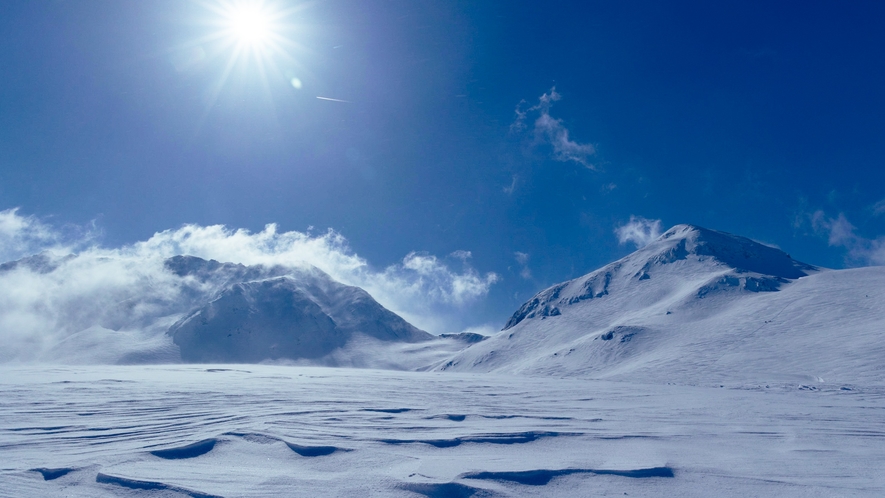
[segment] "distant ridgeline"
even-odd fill
[[[581,277],[544,289],[516,310],[500,332],[488,338],[477,334],[448,334],[437,337],[421,331],[375,301],[365,290],[338,282],[314,266],[248,266],[186,256],[148,261],[107,258],[102,253],[64,256],[41,254],[0,265],[0,283],[27,285],[35,291],[30,305],[17,307],[1,302],[4,323],[35,324],[18,346],[9,341],[0,352],[0,361],[20,359],[42,344],[37,360],[90,363],[241,362],[288,360],[322,365],[517,373],[701,384],[795,382],[885,382],[885,270],[882,266],[833,271],[798,262],[782,251],[742,237],[688,225],[678,225],[636,252]]]

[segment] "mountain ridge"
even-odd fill
[[[321,270],[305,263],[296,265],[246,265],[184,255],[147,258],[86,254],[58,254],[45,252],[0,265],[0,275],[9,282],[53,289],[37,304],[43,312],[43,327],[33,327],[31,347],[0,351],[0,359],[18,359],[70,363],[134,363],[302,361],[321,365],[405,368],[420,367],[436,361],[437,357],[464,348],[471,338],[459,336],[441,340],[417,328],[376,301],[366,290],[338,282]],[[443,350],[435,356],[419,343],[432,342]]]
[[[166,266],[179,276],[192,278],[201,283],[216,282],[217,292],[209,301],[174,324],[167,332],[181,349],[182,359],[187,362],[253,362],[282,359],[292,360],[321,358],[344,346],[358,333],[381,341],[418,342],[431,340],[433,336],[415,327],[379,304],[364,289],[339,283],[318,268],[308,265],[296,267],[235,265],[188,256],[176,256],[166,261]]]
[[[667,382],[692,384],[802,382],[885,382],[885,344],[885,268],[874,267],[846,270],[830,270],[795,261],[782,251],[742,237],[688,225],[676,225],[644,248],[583,276],[544,289],[518,309],[500,332],[434,366],[436,370],[589,377],[654,383]]]
[[[608,295],[613,279],[626,277],[639,281],[650,279],[656,267],[683,261],[693,257],[700,261],[708,259],[730,270],[723,273],[698,292],[710,292],[717,286],[738,287],[753,291],[775,291],[782,284],[820,270],[820,268],[793,260],[789,255],[778,249],[739,236],[695,226],[682,224],[674,226],[653,242],[629,255],[587,274],[547,288],[522,305],[510,318],[502,330],[507,330],[527,318],[555,316],[561,313],[561,307]]]

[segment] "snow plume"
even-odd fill
[[[52,229],[35,218],[17,215],[18,208],[5,210],[0,212],[0,262],[16,259],[28,255],[33,254],[43,247],[60,243]]]
[[[0,360],[37,358],[72,335],[94,327],[143,333],[182,300],[182,289],[189,283],[165,269],[164,260],[175,255],[189,255],[231,263],[298,266],[306,263],[316,266],[338,281],[365,289],[380,303],[419,327],[432,332],[454,332],[472,324],[465,322],[463,309],[485,296],[499,277],[493,273],[481,274],[468,264],[469,251],[456,252],[447,262],[429,254],[410,252],[401,262],[376,270],[349,247],[344,236],[333,230],[318,234],[279,231],[272,223],[259,232],[215,226],[186,225],[180,228],[157,233],[147,240],[117,248],[104,248],[82,241],[78,244],[64,242],[65,237],[51,226],[9,210],[0,212],[0,253],[6,262],[30,253],[38,255],[0,266]],[[150,329],[153,334],[165,331]]]
[[[588,159],[597,152],[593,144],[583,144],[572,140],[569,136],[569,131],[563,124],[561,119],[553,118],[550,114],[550,109],[554,102],[561,100],[561,96],[554,88],[541,96],[538,104],[523,111],[524,100],[519,103],[515,110],[516,118],[510,128],[511,132],[521,132],[527,129],[525,122],[529,114],[537,115],[532,128],[535,144],[547,144],[551,146],[554,160],[565,162],[573,161],[581,164],[590,169],[596,168]]]
[[[875,239],[869,239],[855,234],[856,229],[845,216],[841,213],[835,218],[828,217],[821,209],[811,214],[811,224],[816,232],[827,237],[830,246],[845,247],[848,251],[848,260],[852,263],[864,265],[885,265],[885,236],[881,236]]]
[[[268,224],[262,232],[252,233],[245,229],[232,230],[221,225],[209,226],[188,225],[156,234],[148,240],[135,245],[141,253],[161,254],[165,257],[182,254],[232,263],[295,266],[305,263],[318,267],[338,281],[363,288],[384,306],[402,315],[418,327],[435,328],[427,324],[423,314],[433,314],[436,304],[462,306],[486,295],[490,287],[499,277],[492,272],[482,276],[466,262],[471,256],[470,251],[456,251],[450,256],[462,262],[462,271],[452,270],[435,256],[414,252],[407,254],[399,264],[392,265],[381,271],[373,270],[367,262],[351,250],[344,236],[331,229],[320,235],[298,232],[278,232],[275,224]]]
[[[661,220],[649,220],[644,218],[631,215],[629,222],[616,228],[615,232],[621,245],[625,244],[629,242],[635,244],[637,248],[641,248],[647,245],[661,235]]]

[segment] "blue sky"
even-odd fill
[[[885,263],[885,57],[885,5],[872,2],[549,2],[386,1],[264,2],[265,8],[285,14],[277,24],[278,49],[239,58],[226,73],[235,41],[213,35],[226,28],[217,2],[96,0],[92,2],[9,0],[0,3],[0,206],[60,231],[92,226],[102,247],[122,247],[185,224],[226,226],[260,232],[271,222],[282,232],[324,233],[329,227],[345,239],[347,247],[379,272],[431,262],[451,274],[476,276],[485,286],[458,307],[456,328],[486,324],[500,326],[519,305],[545,286],[586,273],[635,249],[633,241],[619,242],[617,228],[645,219],[645,229],[690,223],[743,235],[778,246],[802,261],[834,268]]]

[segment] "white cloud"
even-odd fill
[[[485,324],[483,325],[469,327],[463,330],[462,333],[473,333],[486,336],[490,336],[495,334],[500,331],[500,327],[493,324]]]
[[[828,238],[829,246],[843,247],[848,250],[848,258],[850,262],[866,265],[885,265],[885,236],[871,239],[860,236],[855,233],[856,229],[842,213],[834,218],[827,216],[822,210],[818,210],[810,216],[813,229]]]
[[[461,250],[456,250],[449,255],[464,262],[465,262],[472,257],[471,251]]]
[[[538,104],[523,111],[524,100],[519,103],[515,110],[516,117],[510,128],[511,132],[521,132],[527,129],[525,122],[530,113],[537,116],[533,124],[533,131],[535,142],[539,144],[543,143],[552,146],[553,159],[564,162],[573,161],[581,164],[590,169],[596,168],[588,159],[596,153],[595,145],[589,144],[583,144],[575,141],[570,138],[569,130],[564,126],[561,119],[553,118],[550,114],[550,109],[554,102],[561,100],[561,96],[554,88],[541,96]]]
[[[58,243],[52,230],[34,217],[25,217],[18,214],[18,208],[0,211],[0,262],[12,260],[35,253],[41,247]]]
[[[0,211],[0,263],[14,260],[43,251],[47,251],[65,254],[75,251],[93,244],[100,232],[92,225],[84,227],[68,226],[57,228],[45,223],[34,216],[23,216],[18,214],[19,208],[15,208]]]
[[[828,218],[823,211],[819,210],[812,215],[812,225],[817,231],[826,233],[828,237],[828,241],[831,246],[838,246],[851,244],[857,237],[854,233],[855,228],[841,212],[837,218]]]
[[[517,105],[515,109],[515,113],[516,117],[510,128],[511,133],[514,133],[522,131],[526,129],[525,121],[527,116],[527,112],[522,110],[522,106],[527,103],[523,98]]]
[[[306,263],[318,267],[338,281],[365,289],[379,302],[417,326],[436,333],[457,331],[465,327],[463,308],[484,297],[499,277],[493,273],[480,274],[468,264],[469,251],[458,251],[452,255],[462,260],[461,270],[452,269],[433,255],[411,252],[401,262],[378,270],[351,250],[345,237],[332,230],[315,235],[293,231],[280,233],[272,223],[259,232],[215,226],[186,225],[180,228],[157,233],[147,240],[117,248],[102,248],[94,245],[63,243],[58,230],[32,217],[19,216],[15,210],[0,211],[0,253],[6,261],[43,251],[43,268],[23,266],[0,272],[0,340],[4,345],[0,360],[35,356],[72,334],[96,325],[112,329],[140,327],[146,317],[156,317],[159,310],[181,299],[183,280],[164,269],[163,260],[174,255],[189,255],[231,263],[298,266]],[[71,257],[72,248],[81,248]]]
[[[529,257],[530,257],[528,253],[520,252],[518,251],[513,254],[518,264],[522,267],[520,272],[520,276],[524,279],[528,280],[532,278],[532,274],[530,269],[528,266]]]
[[[373,270],[368,263],[349,248],[346,238],[333,230],[315,236],[295,231],[279,233],[275,224],[268,224],[262,232],[252,233],[244,229],[232,230],[221,225],[209,226],[187,225],[176,230],[169,230],[156,234],[148,240],[135,245],[140,252],[162,254],[164,258],[179,254],[187,254],[220,261],[246,264],[285,265],[312,264],[344,283],[364,288],[382,304],[396,312],[415,316],[414,321],[421,322],[416,313],[429,310],[430,305],[436,303],[463,305],[485,295],[498,277],[493,272],[482,276],[468,265],[460,272],[452,270],[434,256],[412,252],[404,257],[401,264],[392,265],[381,271]],[[457,251],[451,255],[465,261],[472,256],[469,251]]]
[[[641,248],[647,245],[661,235],[661,220],[651,220],[631,215],[629,222],[614,229],[620,244],[625,244],[630,242]]]
[[[871,264],[876,265],[885,265],[885,237],[881,237],[869,241],[869,245],[866,252],[863,253]]]
[[[512,178],[511,184],[508,186],[502,188],[503,192],[509,195],[513,193],[515,190],[517,186],[518,180],[518,175],[513,175]]]
[[[405,286],[412,289],[411,294],[423,294],[438,302],[451,304],[462,305],[486,294],[490,286],[498,280],[498,276],[492,272],[482,276],[468,266],[462,273],[453,272],[433,255],[420,254],[413,252],[404,257],[402,265],[389,266],[382,274],[375,274],[361,279],[366,288],[383,289],[385,295]]]
[[[873,211],[874,215],[878,216],[879,215],[885,214],[885,199],[882,199],[873,205]]]

